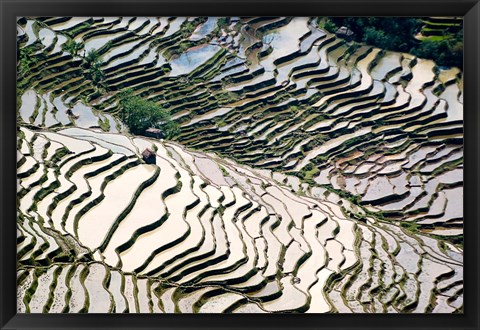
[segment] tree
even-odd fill
[[[103,60],[95,49],[91,49],[85,57],[85,63],[86,73],[87,77],[91,80],[97,85],[101,85],[104,79],[104,75],[102,69],[101,71],[101,67],[104,63]]]
[[[36,59],[34,55],[33,54],[33,48],[31,47],[24,47],[19,49],[18,62],[17,67],[18,77],[22,77],[28,74],[30,69],[30,66],[36,63]]]
[[[463,30],[454,35],[445,34],[441,40],[436,41],[427,39],[421,42],[419,46],[411,49],[411,53],[419,57],[433,59],[437,64],[447,66],[456,66],[461,69],[463,66]]]
[[[82,48],[82,44],[74,41],[73,39],[69,39],[63,44],[62,45],[62,49],[67,52],[71,54],[72,56],[76,56],[77,55],[79,50]]]
[[[385,34],[382,30],[378,30],[374,28],[370,27],[369,27],[365,29],[365,30],[363,38],[363,42],[368,43],[366,44],[374,45],[380,48],[388,49],[389,44],[391,39],[385,35]]]
[[[120,104],[121,110],[120,114],[121,118],[128,127],[131,133],[143,135],[148,128],[152,127],[161,129],[166,139],[171,139],[179,133],[179,128],[177,124],[171,120],[170,113],[155,103],[150,101],[145,100],[138,96],[135,96],[131,90],[120,92]]]
[[[324,25],[324,29],[327,31],[331,33],[335,33],[337,29],[337,26],[331,20],[327,18],[325,21]]]
[[[86,62],[90,64],[90,65],[94,65],[98,63],[103,63],[103,61],[100,56],[96,49],[91,49],[87,54],[85,57]]]
[[[433,59],[438,65],[445,66],[456,66],[460,68],[463,66],[463,28],[456,32],[457,27],[452,27],[445,30],[443,36],[432,40],[428,39],[421,41],[415,40],[415,35],[421,30],[423,23],[420,18],[390,17],[331,17],[326,20],[325,29],[327,29],[327,23],[331,21],[334,26],[345,26],[354,32],[354,41],[361,42],[387,50],[402,52],[407,52],[422,58]]]

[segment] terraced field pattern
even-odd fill
[[[18,86],[17,202],[18,280],[17,309],[19,313],[460,313],[463,309],[463,89],[461,69],[438,67],[433,61],[346,41],[319,28],[320,18],[262,17],[249,18],[179,17],[23,17],[17,23],[19,63]],[[131,134],[120,118],[119,92],[127,90],[168,110],[181,131],[171,141]],[[93,48],[99,54],[102,79],[96,79],[85,58]],[[144,161],[141,154],[148,148],[154,152],[154,165]],[[64,45],[73,41],[81,47],[70,53]]]

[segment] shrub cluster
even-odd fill
[[[338,28],[342,26],[347,26],[354,33],[353,37],[355,41],[364,43],[388,50],[410,53],[416,56],[434,60],[439,66],[455,66],[461,68],[463,67],[463,27],[454,27],[445,30],[442,36],[434,39],[416,40],[415,35],[421,30],[423,23],[420,18],[390,17],[332,17],[326,19],[323,23],[323,28],[331,33],[335,33]]]
[[[178,124],[171,120],[169,112],[153,102],[143,99],[139,96],[135,96],[131,90],[128,90],[120,92],[120,116],[123,121],[128,127],[131,133],[136,134],[143,135],[147,129],[151,127],[161,129],[163,134],[166,139],[171,139],[179,133],[179,129]]]

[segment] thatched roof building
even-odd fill
[[[163,133],[160,129],[156,128],[148,128],[145,132],[145,136],[160,139],[164,137]]]
[[[156,164],[156,157],[155,152],[148,148],[146,148],[142,153],[142,157],[144,161],[148,164]]]
[[[342,38],[347,39],[349,40],[353,38],[354,32],[348,28],[344,26],[341,26],[336,32],[336,36]]]

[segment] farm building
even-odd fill
[[[156,128],[148,128],[145,132],[145,136],[150,137],[156,138],[159,139],[164,138],[163,132],[160,129]]]
[[[336,32],[336,36],[347,40],[351,40],[353,38],[354,32],[348,28],[344,26],[341,26]]]
[[[155,152],[148,148],[146,148],[142,153],[142,157],[144,161],[148,164],[156,164],[156,159]]]

